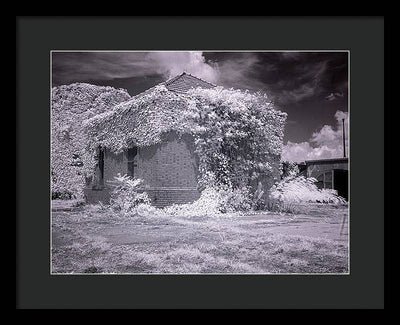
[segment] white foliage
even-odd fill
[[[183,217],[190,217],[213,216],[218,215],[222,212],[219,209],[219,204],[220,194],[214,189],[210,188],[202,191],[201,197],[193,203],[188,204],[174,205],[164,208],[163,212],[168,215]]]
[[[219,216],[223,213],[228,213],[240,211],[249,211],[252,207],[251,195],[248,188],[238,189],[232,189],[228,187],[221,188],[214,187],[210,187],[203,190],[199,199],[194,202],[189,204],[175,205],[170,206],[163,209],[163,212],[168,215],[183,217]]]
[[[136,208],[141,204],[150,205],[150,200],[146,192],[138,192],[140,186],[144,181],[140,179],[132,179],[130,176],[118,174],[118,176],[114,177],[115,181],[111,182],[112,189],[110,203],[111,209],[115,212],[117,212],[124,216],[127,216],[136,213]]]
[[[306,178],[302,176],[297,177],[287,177],[272,187],[270,193],[269,198],[272,202],[284,204],[304,203],[308,202],[319,203],[344,204],[346,203],[345,199],[337,195],[337,191],[333,189],[318,189],[314,182],[318,181],[314,178]]]
[[[208,89],[198,88],[191,90],[187,95],[169,91],[164,85],[158,85],[124,103],[119,104],[112,110],[87,120],[84,125],[89,139],[87,149],[92,156],[98,146],[106,147],[117,154],[132,146],[149,146],[161,142],[164,134],[175,131],[178,135],[191,134],[194,138],[195,152],[199,160],[200,184],[203,189],[214,185],[240,188],[248,186],[250,181],[256,181],[262,178],[268,178],[270,183],[279,177],[280,159],[286,114],[276,109],[265,94],[217,87]],[[215,184],[210,184],[207,179],[208,172],[214,172]]]
[[[52,191],[53,195],[69,195],[76,198],[82,198],[85,184],[85,176],[91,173],[90,166],[93,165],[92,157],[87,155],[85,149],[87,142],[87,138],[82,127],[82,122],[86,119],[109,110],[115,105],[130,98],[129,94],[125,90],[108,87],[103,87],[82,83],[75,83],[70,85],[65,85],[52,88],[51,123],[51,151]]]
[[[107,148],[116,153],[119,153],[133,145],[142,147],[152,145],[161,142],[161,138],[162,134],[172,131],[179,131],[182,127],[182,115],[187,105],[186,100],[181,96],[170,91],[163,85],[159,85],[117,106],[112,110],[108,112],[94,117],[85,121],[84,126],[90,140],[88,149],[91,150],[100,145]]]

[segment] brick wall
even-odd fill
[[[165,136],[165,141],[154,146],[139,148],[138,152],[139,156],[137,169],[138,173],[137,177],[143,179],[148,187],[168,187],[191,188],[197,186],[197,176],[198,170],[197,163],[194,157],[194,149],[191,143],[191,138],[187,136],[180,139],[173,132]]]
[[[174,133],[166,134],[162,143],[152,146],[138,148],[138,153],[137,166],[133,175],[144,180],[144,189],[150,196],[155,206],[164,206],[191,202],[197,199],[200,195],[196,188],[197,184],[198,171],[197,162],[195,158],[193,142],[191,136],[184,136],[180,138]],[[110,183],[118,173],[125,174],[128,172],[128,162],[127,151],[118,155],[106,150],[104,158],[104,187],[91,183],[85,191],[87,202],[97,202],[100,197],[102,202],[109,200],[110,187]]]
[[[198,199],[200,195],[199,191],[195,188],[189,189],[191,188],[153,188],[151,189],[147,189],[145,190],[148,194],[152,202],[152,205],[156,207],[165,207],[174,204],[182,204],[191,203]]]

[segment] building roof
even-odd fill
[[[213,84],[191,75],[185,72],[183,72],[183,73],[177,76],[170,79],[163,83],[168,90],[175,92],[181,93],[185,93],[189,91],[191,89],[199,87],[209,89],[217,86]]]
[[[306,160],[305,163],[306,165],[313,164],[318,164],[331,163],[340,162],[345,163],[343,162],[348,162],[348,157],[341,157],[337,158],[322,159],[314,160]]]
[[[161,83],[133,97],[129,100],[119,104],[112,109],[102,114],[97,115],[85,121],[84,126],[90,140],[89,146],[102,146],[111,149],[112,152],[118,153],[129,147],[136,146],[140,147],[152,145],[161,142],[163,134],[173,131],[174,132],[186,133],[192,130],[196,126],[190,121],[186,120],[183,113],[187,107],[187,94],[181,92],[168,89],[165,83]],[[186,85],[186,89],[190,89],[186,82],[189,78],[184,77],[184,81],[180,81],[180,85]],[[175,81],[179,80],[182,75],[177,78],[169,81],[170,85]]]
[[[132,97],[136,99],[140,98],[150,93],[160,86],[164,86],[168,90],[175,93],[180,94],[185,94],[191,89],[197,88],[197,87],[209,89],[217,86],[185,72],[183,73],[153,86],[146,90]]]

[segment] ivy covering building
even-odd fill
[[[85,193],[89,201],[108,201],[113,179],[118,173],[143,179],[143,190],[148,193],[154,205],[164,206],[176,203],[186,203],[195,200],[203,189],[211,186],[237,188],[249,187],[255,192],[267,194],[268,190],[280,177],[280,159],[286,114],[275,109],[265,94],[223,88],[214,85],[188,74],[183,73],[142,93],[123,103],[116,105],[114,109],[89,119],[84,123],[87,136],[88,174],[92,170]]]
[[[173,204],[188,203],[197,199],[205,188],[214,187],[237,189],[248,189],[251,195],[256,194],[257,198],[267,197],[269,188],[280,179],[280,162],[286,114],[276,109],[265,94],[240,90],[228,89],[214,85],[189,74],[183,73],[144,92],[125,101],[116,104],[112,109],[88,118],[83,122],[85,138],[84,163],[83,169],[86,178],[85,195],[87,200],[92,202],[109,200],[113,179],[119,173],[143,180],[142,190],[147,192],[151,199],[153,205],[161,207]]]

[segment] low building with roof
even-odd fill
[[[188,93],[191,89],[198,88],[209,89],[217,86],[187,73],[182,74],[153,87],[116,106],[113,110],[92,118],[85,123],[85,128],[89,139],[88,152],[96,152],[93,162],[95,170],[92,176],[87,178],[85,193],[87,202],[109,202],[110,196],[110,185],[117,174],[126,175],[144,180],[143,191],[147,192],[154,206],[162,207],[174,204],[190,203],[200,197],[199,182],[199,158],[196,154],[193,135],[186,130],[192,130],[198,126],[184,124],[182,116],[187,112],[188,98]],[[273,177],[269,184],[280,178],[279,169],[280,154],[275,153],[280,147],[271,147],[276,163],[271,166]],[[284,132],[272,132],[276,128],[283,131],[284,117],[281,122],[277,122],[279,126],[271,125],[271,135],[281,142]],[[278,111],[277,116],[285,114]],[[275,121],[273,116],[270,121]]]
[[[322,188],[333,189],[337,190],[338,194],[339,195],[347,200],[348,200],[348,184],[349,180],[348,176],[349,166],[349,162],[347,156],[342,158],[319,159],[317,160],[306,160],[305,165],[306,167],[304,171],[306,177],[312,177],[317,179],[317,184],[318,188]]]

